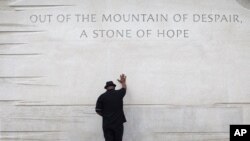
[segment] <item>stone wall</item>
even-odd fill
[[[94,111],[96,99],[102,93],[105,82],[111,80],[116,81],[120,73],[125,73],[128,77],[128,90],[124,101],[127,120],[125,124],[124,141],[229,141],[229,124],[250,124],[250,118],[250,30],[249,24],[250,14],[250,0],[146,0],[56,0],[52,1],[42,0],[0,0],[0,141],[24,141],[28,140],[47,141],[104,141],[101,125],[101,118]],[[67,22],[56,22],[48,19],[50,15],[54,16],[72,14],[95,14],[99,15],[104,14],[132,14],[136,13],[155,14],[200,14],[238,15],[239,21],[233,22],[204,22],[196,22],[191,21],[174,23],[170,21],[166,22],[108,22],[104,23],[87,21],[83,22],[73,22],[72,18]],[[88,31],[92,29],[130,29],[134,30],[145,29],[185,29],[190,31],[188,37],[168,38],[147,37],[143,38],[84,38],[80,37],[83,30]],[[32,15],[41,16],[47,15],[44,22],[36,22]]]

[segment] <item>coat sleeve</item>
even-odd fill
[[[103,114],[103,104],[102,99],[100,96],[97,100],[96,104],[96,108],[95,109],[96,113],[100,115],[101,117]]]
[[[122,88],[117,91],[119,91],[119,95],[123,98],[124,97],[126,93],[126,89],[124,88]]]

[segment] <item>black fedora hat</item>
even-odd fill
[[[107,87],[112,86],[116,87],[116,85],[112,82],[114,81],[109,81],[107,82],[106,83],[106,84],[104,88],[107,89]]]

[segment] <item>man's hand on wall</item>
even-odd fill
[[[126,76],[123,74],[121,74],[120,77],[120,79],[118,79],[118,82],[122,83],[120,84],[125,84],[126,82]]]

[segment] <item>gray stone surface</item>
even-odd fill
[[[104,92],[103,87],[106,81],[111,80],[115,81],[121,72],[128,75],[128,87],[127,94],[124,100],[125,106],[125,112],[128,121],[125,125],[124,141],[229,141],[229,124],[250,124],[250,58],[249,21],[250,17],[249,0],[156,0],[152,1],[140,0],[97,0],[93,1],[81,0],[56,0],[52,1],[42,0],[1,0],[0,5],[0,141],[24,141],[28,140],[41,141],[104,141],[101,126],[101,118],[95,113],[94,108],[97,97]],[[29,19],[32,14],[41,15],[77,14],[75,13],[92,14],[99,14],[164,13],[171,15],[176,13],[185,14],[237,14],[242,22],[238,23],[194,23],[190,21],[183,23],[144,22],[96,23],[77,23],[72,21],[63,23],[54,22],[48,23],[32,23]],[[84,39],[80,38],[82,30],[101,29],[136,29],[190,29],[190,38],[172,39],[151,37],[139,39],[113,38]]]

